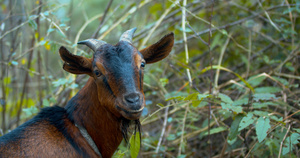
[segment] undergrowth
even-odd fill
[[[141,118],[142,132],[133,134],[128,144],[122,143],[113,157],[280,157],[300,157],[299,149],[300,129],[299,83],[300,79],[299,29],[300,0],[269,1],[265,0],[239,0],[201,1],[197,0],[185,1],[168,0],[114,1],[51,0],[26,1],[22,0],[1,0],[0,5],[0,42],[1,48],[0,67],[0,110],[1,134],[8,132],[33,116],[43,107],[58,105],[63,106],[83,85],[88,80],[86,76],[74,76],[63,71],[57,50],[62,44],[76,54],[92,57],[91,52],[79,49],[76,44],[80,40],[90,38],[102,39],[110,43],[116,43],[122,32],[133,27],[138,28],[134,38],[134,45],[141,49],[157,40],[169,32],[175,32],[175,43],[171,54],[162,62],[145,67],[144,88],[147,105]],[[142,141],[138,139],[141,133]]]

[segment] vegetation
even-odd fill
[[[145,67],[144,87],[147,106],[141,119],[143,128],[141,134],[142,142],[138,141],[139,135],[130,139],[129,144],[123,143],[115,153],[115,157],[171,157],[300,157],[299,141],[300,137],[300,48],[299,34],[300,26],[300,0],[215,0],[189,0],[142,0],[138,1],[128,0],[93,1],[75,0],[0,0],[0,66],[0,124],[1,134],[8,132],[33,116],[43,107],[58,105],[63,106],[83,85],[89,76],[83,75],[76,76],[63,71],[57,48],[63,45],[74,53],[91,57],[92,53],[84,47],[77,47],[76,42],[89,38],[102,39],[110,43],[116,43],[123,32],[133,27],[138,27],[133,44],[139,48],[147,46],[169,32],[175,32],[175,44],[170,56],[162,62]]]

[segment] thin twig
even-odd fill
[[[292,11],[290,11],[289,14],[290,19],[291,23],[291,27],[292,31],[291,32],[291,36],[292,40],[291,38],[292,42],[291,40],[292,46],[293,49],[294,47],[294,42],[295,38],[294,40],[295,25],[294,23],[295,23],[293,20],[293,16]],[[288,7],[288,10],[291,10],[291,8],[289,3],[288,0],[285,0],[286,3]],[[291,53],[293,53],[292,51]]]
[[[231,34],[230,34],[227,39],[224,45],[221,50],[220,56],[218,62],[218,66],[222,66],[221,65],[223,59],[223,55],[224,57],[225,52],[230,40]],[[216,72],[215,78],[215,82],[214,89],[217,90],[218,88],[218,83],[220,71],[220,69],[217,69]]]
[[[210,124],[205,127],[195,131],[188,133],[183,136],[183,139],[188,139],[192,137],[198,136],[200,133],[205,131],[209,129],[208,128],[213,126],[217,123],[213,121],[213,122],[210,123]],[[179,138],[175,140],[170,143],[174,145],[180,143],[181,139],[182,138]]]
[[[278,70],[282,68],[282,66],[284,66],[289,60],[294,59],[299,53],[300,55],[300,51],[297,49],[300,49],[300,48],[299,44],[294,50],[293,48],[290,54],[289,52],[289,54],[285,60],[278,65],[278,66],[274,69],[278,71]],[[299,51],[296,51],[297,50]]]
[[[140,49],[144,47],[144,46],[148,41],[153,33],[156,29],[161,23],[162,21],[172,9],[175,5],[174,6],[174,2],[168,9],[167,8],[163,14],[162,14],[153,27],[149,32],[148,35],[143,41],[140,47]]]
[[[107,14],[109,9],[110,8],[113,1],[114,0],[110,0],[105,10],[99,25],[97,29],[93,35],[92,34],[92,38],[96,38],[98,36],[99,32],[103,25]]]
[[[183,35],[184,43],[185,55],[186,61],[185,59],[185,64],[188,65],[189,61],[189,56],[188,47],[186,35],[186,10],[184,9],[182,9],[182,23]],[[186,69],[189,82],[190,86],[192,87],[193,84],[192,81],[189,67],[186,68]],[[184,0],[183,3],[183,8],[185,8],[187,3],[186,0]]]
[[[40,49],[37,49],[36,54],[37,52],[37,66],[36,64],[38,72],[39,74],[43,73],[41,72],[42,64],[41,66],[42,61],[41,56]],[[41,83],[41,78],[38,78],[38,89],[39,93],[38,95],[39,105],[42,105],[42,99],[43,99]],[[41,37],[40,21],[40,17],[36,19],[37,28],[38,29],[34,32],[38,34],[37,41],[40,41]],[[44,5],[42,0],[38,0],[40,1],[37,1],[39,5],[40,6]],[[42,10],[42,7],[39,7],[38,12],[38,14],[39,16]],[[44,17],[42,13],[41,15],[43,17]],[[58,29],[60,29],[59,27]]]
[[[209,56],[211,70],[210,73],[210,79],[209,94],[212,95],[212,88],[213,78],[212,65],[213,65],[212,61],[213,61],[211,49],[211,44],[212,28],[212,22],[213,12],[214,4],[214,0],[212,0],[211,10],[209,20],[209,33],[210,31],[208,38],[208,42],[209,54],[210,58]],[[210,134],[210,126],[208,126],[208,135],[209,151],[209,157],[211,157],[212,150],[212,146]],[[209,107],[208,114],[208,124],[210,124],[211,118],[211,105],[212,99],[210,96],[209,100],[209,104],[208,102]]]
[[[279,73],[275,72],[274,74],[278,76],[280,76],[288,78],[300,80],[300,76],[297,76],[283,73]]]
[[[169,106],[167,106],[166,110],[165,108],[164,121],[162,129],[161,135],[158,142],[156,149],[156,153],[160,152],[159,151],[159,149],[163,139],[163,135],[164,136],[167,123],[168,118]],[[167,105],[170,105],[170,103],[169,101]]]
[[[179,147],[177,148],[179,148],[178,153],[178,158],[181,154],[181,151],[183,147],[184,134],[185,132],[184,133],[185,129],[185,125],[187,114],[189,110],[189,106],[187,104],[185,111],[184,118],[183,119],[183,123],[181,131],[181,135]]]
[[[99,14],[97,15],[96,15],[90,19],[85,22],[80,29],[77,34],[75,38],[74,43],[78,43],[79,39],[81,35],[84,30],[88,25],[89,24],[95,20],[101,17],[102,15],[103,17],[103,14]],[[74,52],[75,55],[77,52],[77,47],[75,47]]]
[[[25,76],[23,83],[23,86],[21,96],[20,103],[17,103],[16,106],[18,106],[17,113],[17,117],[16,115],[17,120],[16,122],[17,126],[18,126],[20,122],[21,112],[22,111],[24,98],[26,93],[25,94],[26,89],[26,85],[29,79],[29,73],[26,73]],[[33,51],[31,51],[29,56],[28,58],[27,69],[30,69],[32,63],[31,62],[31,61],[33,57]],[[35,43],[35,41],[34,37],[32,37],[30,45],[32,46],[30,47],[33,47]],[[38,21],[39,17],[38,15],[36,19],[35,17],[35,20]],[[38,10],[38,14],[40,13],[40,10]],[[17,28],[16,26],[15,28]],[[12,30],[14,30],[13,28]]]
[[[264,9],[260,1],[261,0],[257,0],[259,5],[264,11],[264,12],[268,19],[270,23],[274,28],[280,32],[282,31],[277,27],[277,26],[271,19],[267,11],[265,10]]]
[[[213,26],[213,29],[212,27],[210,32],[210,29],[207,29],[199,32],[195,35],[188,36],[187,39],[188,40],[189,40],[196,37],[197,36],[208,33],[215,31],[218,31],[222,33],[222,29],[226,29],[226,28],[234,26],[242,23],[246,21],[254,18],[258,16],[259,16],[265,12],[259,12],[261,13],[257,13],[242,19],[229,23],[222,26],[216,27],[217,26]],[[279,5],[265,9],[266,11],[275,9],[283,7],[285,7],[288,5]],[[175,43],[176,44],[181,43],[184,41],[182,40],[177,40]],[[290,6],[299,6],[300,4],[290,4]],[[197,18],[198,19],[199,17],[195,15]]]
[[[188,21],[186,23],[189,27],[194,33],[195,36],[199,38],[197,39],[200,39],[207,47],[208,45],[208,43],[203,40],[200,35],[196,34],[198,33],[192,28],[194,27],[191,27]]]
[[[100,40],[104,38],[108,34],[116,27],[124,20],[130,15],[137,11],[137,9],[141,8],[142,7],[146,4],[152,1],[153,0],[148,0],[144,1],[137,6],[139,7],[135,7],[135,6],[130,9],[130,11],[129,11],[124,15],[110,27],[109,28],[109,29],[102,34],[98,39]]]
[[[252,31],[251,30],[247,31],[249,32],[249,46],[248,51],[249,49],[248,54],[248,58],[247,56],[248,61],[246,74],[246,78],[248,78],[250,70],[250,64],[251,58],[252,44]]]
[[[281,156],[282,148],[285,140],[290,130],[291,126],[290,123],[287,131],[286,134],[285,134],[283,139],[282,140],[280,144],[280,148],[278,156],[278,158],[282,157]]]
[[[6,31],[1,37],[0,35],[0,39],[4,38],[6,35],[14,31],[30,22],[30,20],[34,20],[40,16],[41,16],[42,12],[41,14],[37,15],[39,16],[33,17],[31,19],[24,22],[10,30]],[[58,6],[48,11],[51,12],[57,9],[63,7],[61,6],[65,6],[63,5],[65,4],[61,5]]]

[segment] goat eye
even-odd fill
[[[99,70],[95,70],[94,72],[97,77],[99,77],[101,74]]]
[[[141,67],[145,67],[145,62],[142,62],[141,65]]]

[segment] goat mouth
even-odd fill
[[[144,108],[144,106],[141,106],[143,107],[137,110],[131,110],[125,109],[121,107],[118,105],[116,105],[116,107],[120,112],[122,116],[130,120],[135,120],[139,119],[139,118],[141,115],[142,111]]]
[[[127,108],[127,110],[123,108],[118,105],[115,106],[120,110],[125,111],[123,112],[134,114],[134,113],[138,113],[143,112],[141,111],[145,108],[144,107],[143,105],[140,109],[136,110],[128,110]]]

